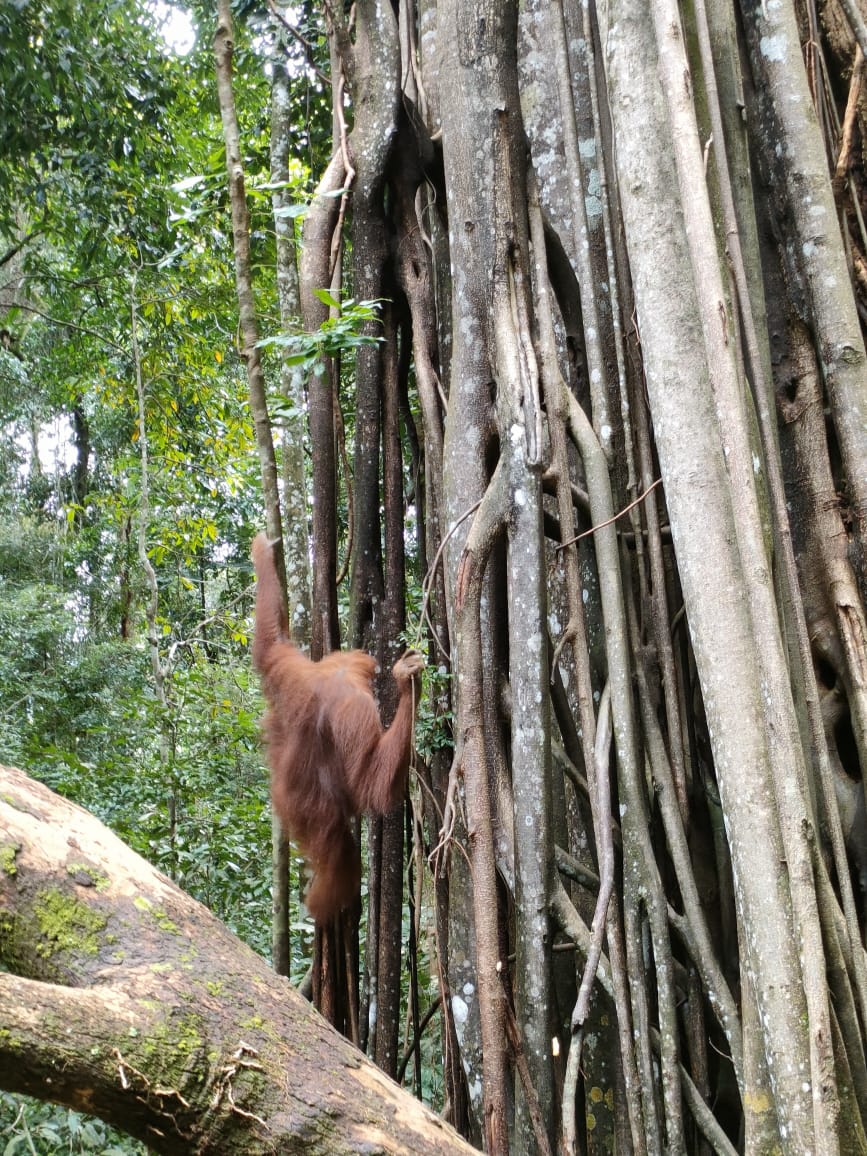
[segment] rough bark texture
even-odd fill
[[[815,328],[818,353],[843,460],[849,503],[861,542],[867,530],[867,384],[864,340],[848,275],[823,141],[802,58],[794,7],[785,3],[771,9],[747,2],[742,5],[765,142],[773,147],[763,150],[769,168],[785,188],[785,254],[794,282],[804,293],[804,305]]]
[[[863,947],[867,862],[863,773],[867,748],[863,550],[864,414],[861,173],[858,151],[863,67],[841,14],[825,0],[830,49],[852,72],[828,83],[815,5],[678,5],[672,0],[505,4],[400,0],[395,6],[358,5],[356,25],[329,7],[332,54],[353,105],[348,146],[340,101],[334,111],[351,197],[353,295],[388,297],[380,341],[355,357],[355,485],[352,634],[382,655],[400,626],[397,566],[403,529],[393,383],[402,395],[411,342],[422,436],[403,442],[416,479],[423,447],[428,577],[443,672],[453,671],[454,755],[449,772],[441,746],[421,776],[433,873],[448,1112],[492,1152],[729,1151],[842,1152],[867,1148],[867,969]],[[401,825],[371,830],[368,1045],[381,1064],[392,1071],[399,1001],[397,933]],[[328,436],[324,403],[316,429]]]
[[[317,659],[339,647],[340,638],[336,590],[337,560],[337,523],[336,441],[334,413],[337,371],[333,359],[328,358],[324,369],[311,374],[308,384],[308,407],[312,473],[312,514],[313,586],[311,636],[311,658]],[[331,286],[330,250],[339,214],[339,201],[334,194],[343,187],[346,174],[343,155],[337,150],[320,180],[304,223],[300,275],[300,296],[303,321],[307,332],[315,332],[328,316],[328,308],[314,292]]]
[[[441,1029],[445,1112],[490,1152],[714,1152],[867,1153],[867,962],[862,941],[867,917],[867,627],[864,609],[865,376],[860,319],[867,318],[867,227],[862,223],[864,66],[844,8],[812,2],[678,5],[675,0],[476,4],[466,0],[361,2],[325,10],[334,84],[334,152],[305,220],[300,302],[311,333],[328,314],[313,290],[382,300],[380,323],[308,383],[313,470],[314,655],[337,645],[338,499],[335,453],[345,426],[354,436],[349,634],[386,664],[404,629],[404,545],[416,542],[429,628],[433,706],[422,730],[430,758],[416,761],[427,846],[413,827],[414,871],[405,873],[401,816],[371,824],[365,1000],[354,1015],[355,940],[322,937],[313,986],[323,1005],[387,1072],[397,1070],[400,1017],[419,1032]],[[433,870],[434,934],[427,942],[443,1021],[421,1015],[425,891],[413,893],[408,986],[400,975],[403,886],[426,858]]]
[[[726,469],[708,379],[697,390],[694,366],[703,342],[680,212],[673,194],[677,188],[673,151],[664,150],[665,129],[645,116],[662,116],[660,89],[636,102],[626,96],[636,81],[621,66],[628,48],[611,39],[607,54],[616,131],[654,144],[651,150],[632,149],[622,160],[620,180],[625,220],[644,231],[651,216],[657,223],[655,250],[633,252],[632,267],[639,318],[666,315],[666,324],[642,327],[644,364],[675,547],[682,562],[680,572],[711,736],[719,743],[716,763],[744,917],[752,995],[767,1015],[772,1002],[776,1027],[769,1057],[789,1130],[803,1128],[791,1151],[813,1145],[811,1097],[804,1095],[802,1077],[789,1058],[794,1053],[809,1068],[809,1048],[802,1026],[805,1018],[789,896],[779,866],[783,856],[761,724],[743,725],[760,707],[759,679],[754,660],[753,629],[742,594],[744,588],[731,509],[726,510]],[[648,30],[612,7],[610,21],[618,20],[618,35],[646,37]],[[665,290],[654,273],[660,260],[677,273]],[[769,911],[767,885],[775,879],[777,901]],[[671,345],[671,335],[680,333],[684,348]],[[713,602],[701,596],[710,587],[717,592]],[[629,115],[638,115],[641,124],[628,122]]]
[[[0,766],[0,962],[7,971],[0,975],[0,1086],[98,1114],[161,1153],[254,1153],[469,1152],[468,1146],[440,1120],[392,1083],[332,1028],[281,978],[201,907],[122,844],[93,817],[12,768]]]

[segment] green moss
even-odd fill
[[[0,844],[0,871],[9,876],[14,878],[18,872],[16,861],[16,857],[21,848],[21,844],[17,843]]]
[[[163,931],[175,934],[180,934],[180,930],[176,924],[171,920],[163,909],[159,908],[155,908],[149,900],[142,896],[137,896],[133,901],[135,907],[143,913],[152,915],[156,922],[158,927]]]
[[[261,1015],[254,1015],[245,1020],[240,1022],[239,1026],[244,1029],[257,1029],[262,1030],[265,1026],[265,1021]]]
[[[200,1030],[202,1020],[197,1016],[189,1016],[179,1022],[176,1043],[176,1048],[179,1053],[187,1057],[202,1050],[204,1046],[204,1040]]]
[[[2,1045],[3,1050],[7,1052],[22,1049],[24,1045],[23,1041],[19,1036],[8,1029],[4,1028],[0,1028],[0,1045]]]
[[[204,1040],[201,1030],[201,1017],[193,1014],[184,1017],[155,1025],[142,1044],[142,1052],[146,1058],[159,1057],[161,1065],[166,1065],[179,1071],[184,1069],[189,1058],[204,1051]]]
[[[148,1033],[147,1037],[143,1040],[141,1050],[143,1055],[151,1060],[155,1055],[161,1054],[166,1047],[168,1042],[168,1036],[167,1029],[165,1024],[157,1024]]]
[[[267,1089],[267,1079],[265,1073],[252,1068],[242,1068],[237,1078],[235,1095],[243,1101],[253,1104],[258,1102]]]
[[[94,886],[98,891],[105,891],[108,887],[110,882],[108,876],[100,872],[88,864],[80,862],[74,862],[67,865],[67,874],[82,886]]]
[[[146,898],[142,896],[137,896],[133,901],[135,907],[143,913],[152,915],[160,930],[173,934],[180,934],[180,930],[176,923],[170,919],[166,912],[160,908],[155,908],[151,902]]]
[[[7,969],[15,973],[21,971],[21,948],[18,924],[13,913],[0,906],[0,972]]]
[[[163,931],[175,934],[180,934],[180,928],[168,916],[163,909],[154,909],[153,913],[159,927]]]
[[[100,932],[105,928],[107,920],[103,915],[56,889],[51,889],[40,895],[34,905],[34,912],[42,938],[36,949],[38,954],[44,958],[49,958],[60,951],[76,952],[96,957],[100,946]]]
[[[211,996],[217,997],[221,995],[224,989],[224,984],[219,981],[206,981],[206,989]]]

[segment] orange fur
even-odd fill
[[[374,658],[359,651],[334,652],[314,664],[291,641],[286,610],[273,559],[273,549],[263,533],[254,539],[252,551],[258,581],[253,656],[270,707],[263,722],[271,771],[272,803],[284,829],[292,835],[315,871],[306,903],[312,915],[321,923],[331,918],[352,901],[359,891],[361,872],[359,852],[349,826],[350,819],[361,812],[384,813],[398,805],[403,797],[412,739],[414,679],[423,666],[420,654],[409,650],[392,668],[399,690],[399,704],[391,727],[383,731],[373,694]]]

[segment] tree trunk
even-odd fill
[[[210,914],[122,844],[92,816],[12,768],[0,767],[0,960],[6,972],[0,975],[0,1086],[96,1114],[161,1153],[339,1153],[382,1152],[455,1153],[472,1151],[453,1131],[384,1076],[335,1031],[292,988]]]
[[[214,43],[220,107],[223,126],[232,216],[236,283],[242,344],[240,353],[247,370],[250,408],[256,433],[265,508],[266,529],[269,539],[278,542],[275,553],[276,569],[285,594],[288,588],[276,460],[270,418],[268,412],[264,371],[258,346],[259,339],[250,258],[250,229],[232,81],[233,28],[229,0],[221,0]],[[276,816],[272,816],[272,949],[274,966],[279,975],[287,975],[289,970],[289,842]],[[303,501],[303,467],[292,494],[292,510],[295,520],[291,546],[293,584],[290,622],[305,626],[304,610],[308,598],[307,581],[306,505]],[[285,287],[281,295],[281,307],[289,308]],[[303,516],[298,515],[298,485],[300,485]],[[284,251],[281,255],[284,273],[288,258]],[[279,143],[279,130],[275,128],[273,139]]]
[[[392,393],[409,329],[425,457],[428,563],[455,714],[451,771],[435,756],[422,772],[437,899],[437,946],[451,1112],[492,1151],[729,1151],[741,1135],[747,1152],[865,1150],[867,975],[862,941],[867,725],[863,551],[863,345],[845,255],[856,278],[863,230],[853,124],[865,123],[852,37],[850,111],[801,59],[793,13],[697,3],[682,14],[671,0],[481,6],[461,0],[405,0],[385,12],[361,5],[355,26],[329,9],[332,57],[352,99],[352,135],[335,101],[338,150],[322,189],[354,177],[352,294],[389,298],[380,343],[362,348],[355,362],[355,491],[352,639],[385,655],[402,626],[390,569],[402,535]],[[396,873],[403,828],[372,825],[368,956],[371,1053],[392,1066],[398,1007]],[[754,196],[750,152],[774,188],[768,245],[762,188]],[[810,0],[797,9],[814,55],[821,32]],[[343,214],[332,200],[328,251],[339,258]],[[321,401],[321,438],[333,438],[333,400]],[[340,276],[319,250],[318,286]],[[753,76],[741,77],[739,46],[746,46]],[[833,190],[825,157],[838,151]]]
[[[303,380],[284,352],[280,385],[286,404],[282,442],[284,549],[290,628],[295,642],[303,649],[309,649],[311,630],[311,590],[305,450],[306,425]],[[282,13],[275,9],[273,20],[275,27],[271,97],[271,176],[276,248],[276,272],[281,329],[287,333],[301,324],[301,310],[294,221],[291,211],[289,157],[292,133],[289,77],[285,55],[287,35],[281,22]],[[290,912],[291,858],[290,841],[276,816],[272,816],[272,958],[277,974],[288,975],[290,964]]]

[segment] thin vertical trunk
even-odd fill
[[[311,658],[318,659],[340,645],[336,584],[337,566],[337,494],[335,426],[336,367],[332,358],[327,358],[323,367],[314,371],[308,380],[308,406],[312,476],[312,560],[313,586],[311,634]],[[334,194],[343,187],[346,173],[342,153],[337,149],[319,183],[304,223],[300,271],[300,298],[304,328],[309,333],[315,332],[328,317],[328,307],[315,294],[316,290],[330,288],[332,274],[330,266],[331,247],[339,212],[339,198]]]
[[[268,415],[264,372],[258,347],[259,336],[252,279],[249,218],[232,81],[233,27],[229,0],[219,0],[217,27],[214,42],[219,102],[225,143],[227,170],[231,206],[236,288],[238,301],[241,343],[239,353],[246,367],[251,412],[253,419],[262,480],[267,534],[273,540],[282,539],[278,478],[270,420]],[[282,547],[276,550],[275,559],[281,583],[285,591],[285,570]]]
[[[405,629],[404,522],[403,475],[399,419],[399,397],[401,386],[398,375],[397,338],[393,306],[386,305],[384,324],[384,371],[382,380],[383,497],[385,558],[383,615],[385,666],[390,666],[400,653],[399,641]],[[372,1054],[376,1063],[393,1078],[397,1073],[401,994],[401,948],[403,936],[404,809],[402,805],[382,818],[378,906],[379,924],[376,970],[378,986],[378,1010],[375,1046]],[[395,704],[390,694],[389,701],[382,703],[384,724],[390,721]]]
[[[169,831],[170,861],[170,873],[174,873],[177,866],[175,858],[176,844],[177,786],[172,766],[172,748],[167,684],[171,674],[171,665],[162,659],[160,652],[160,632],[157,620],[159,608],[159,590],[156,572],[148,554],[147,540],[150,520],[150,496],[149,441],[146,408],[146,389],[139,341],[137,287],[136,278],[133,274],[130,291],[130,330],[137,403],[137,426],[140,469],[140,487],[137,540],[139,561],[145,578],[148,595],[145,607],[147,638],[155,696],[159,709],[159,760],[166,793],[167,823]]]
[[[246,366],[250,409],[253,417],[261,473],[267,533],[270,539],[282,541],[274,553],[277,571],[285,597],[286,581],[276,460],[266,397],[264,373],[258,348],[258,329],[251,271],[249,218],[232,81],[233,30],[229,0],[220,0],[214,45],[221,115],[223,126],[232,216],[236,285],[240,320],[241,356]],[[289,842],[276,816],[272,814],[272,945],[273,965],[279,974],[289,975],[289,891],[290,865]],[[302,555],[306,558],[306,531]]]
[[[393,519],[399,518],[401,540],[403,507],[399,492],[400,451],[394,445],[396,429],[384,429],[384,416],[391,410],[392,424],[397,422],[397,335],[393,316],[388,315],[382,328],[379,322],[368,323],[366,334],[384,340],[358,348],[355,363],[356,384],[353,546],[350,617],[353,644],[375,652],[384,674],[403,625],[403,595],[395,590],[395,574],[402,592],[402,543],[396,544]],[[399,49],[397,20],[392,8],[363,0],[357,7],[357,21],[350,73],[356,116],[349,144],[356,177],[353,204],[353,290],[358,299],[377,300],[394,295],[386,279],[386,170],[396,136],[399,94]],[[368,889],[370,917],[378,935],[374,942],[368,937],[366,965],[370,994],[368,1047],[376,1062],[392,1075],[396,1072],[400,1009],[400,962],[403,880],[403,821],[400,811],[370,824],[369,839],[373,886]],[[387,561],[392,579],[390,588],[384,580],[381,501],[385,503]],[[381,462],[385,472],[382,500],[380,493]],[[384,701],[386,719],[391,705]]]
[[[290,626],[294,640],[301,648],[310,648],[311,599],[306,474],[304,450],[306,428],[304,391],[301,376],[284,355],[280,376],[280,390],[287,403],[282,442],[284,549]],[[276,248],[276,269],[281,328],[285,333],[300,325],[301,311],[293,217],[289,215],[291,207],[289,156],[292,132],[289,76],[286,57],[286,33],[277,11],[273,21],[275,26],[271,96],[271,176]],[[290,841],[276,817],[272,816],[272,960],[278,974],[290,974],[290,915],[291,860]]]

